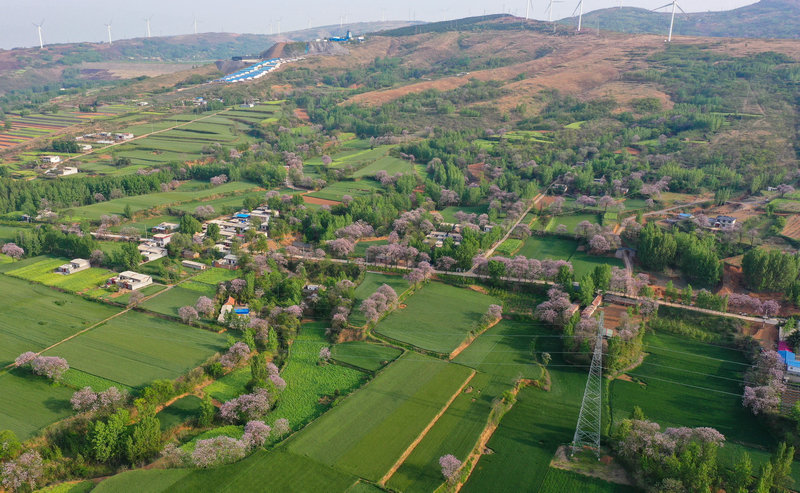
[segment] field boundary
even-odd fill
[[[380,480],[378,484],[383,487],[404,462],[422,440],[438,421],[477,373],[474,368],[463,383],[428,424],[420,433],[416,439],[412,442],[389,470]]]
[[[473,335],[469,334],[465,340],[455,349],[448,355],[448,359],[452,361],[455,358],[462,352],[466,349],[481,335],[491,328],[498,324],[503,319],[502,315],[500,318],[491,323],[486,325],[486,327],[481,330]]]

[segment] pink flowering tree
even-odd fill
[[[215,311],[215,304],[213,300],[205,296],[200,296],[197,301],[195,305],[195,309],[197,313],[209,318],[213,316]]]
[[[416,267],[407,273],[404,277],[411,285],[417,286],[422,283],[428,281],[434,273],[433,267],[427,262],[418,262]]]
[[[609,243],[606,238],[599,234],[592,237],[589,242],[589,246],[592,251],[596,253],[603,253],[607,252],[611,248]]]
[[[220,415],[224,420],[232,423],[259,419],[265,415],[269,411],[272,404],[272,397],[267,389],[259,388],[250,393],[241,395],[224,403],[220,408]]]
[[[331,352],[329,347],[324,347],[320,349],[319,354],[319,360],[324,363],[326,363],[330,360],[331,356]]]
[[[352,239],[348,238],[336,238],[338,239],[331,240],[327,242],[327,246],[330,252],[334,255],[341,258],[347,257],[349,255],[354,251],[355,245]]]
[[[21,367],[27,365],[37,357],[37,353],[29,351],[21,354],[16,358],[14,363],[16,367]]]
[[[272,436],[277,439],[281,438],[288,434],[291,430],[291,428],[288,419],[284,418],[279,418],[273,423],[272,430]]]
[[[33,373],[38,375],[43,376],[55,381],[60,381],[69,368],[67,361],[63,358],[55,356],[43,356],[39,355],[29,360],[21,365],[15,362],[15,366],[22,366],[26,364],[29,364]]]
[[[191,458],[192,462],[196,467],[203,468],[208,468],[237,461],[245,457],[247,450],[247,446],[242,440],[238,440],[227,436],[220,436],[209,439],[197,441],[195,449],[192,453]]]
[[[222,365],[227,368],[232,368],[249,358],[252,349],[245,343],[240,341],[232,345],[224,355],[219,360]]]
[[[267,425],[262,421],[258,420],[247,421],[244,429],[244,433],[241,440],[246,446],[250,450],[256,449],[263,446],[269,437],[271,432],[271,427]]]
[[[191,306],[184,306],[178,309],[178,313],[181,319],[185,323],[190,324],[198,319],[198,313],[196,309]]]
[[[451,483],[455,482],[458,477],[458,474],[462,464],[462,462],[450,453],[439,458],[439,462],[442,474],[447,481]]]
[[[486,318],[489,323],[492,323],[498,320],[502,317],[502,306],[495,304],[490,304],[487,310]]]
[[[3,488],[9,491],[31,491],[36,489],[44,473],[44,463],[39,453],[33,449],[24,453],[15,460],[7,462],[2,466],[2,484]]]
[[[227,182],[229,178],[224,174],[223,174],[212,177],[210,180],[211,185],[216,186],[221,185]]]
[[[2,253],[12,258],[17,259],[21,258],[24,254],[24,250],[20,247],[14,243],[5,243],[0,250]]]
[[[758,357],[754,365],[745,373],[745,386],[742,403],[755,414],[774,414],[778,412],[780,397],[785,389],[783,381],[785,366],[783,360],[776,351],[764,351]]]

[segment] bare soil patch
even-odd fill
[[[309,115],[308,115],[306,110],[302,108],[296,108],[294,111],[294,115],[301,120],[305,121],[309,121],[310,120]]]
[[[549,466],[600,479],[617,484],[632,485],[632,481],[623,467],[615,462],[611,456],[604,455],[599,462],[593,459],[581,460],[572,460],[568,458],[569,446],[563,445],[558,448],[553,459]]]
[[[481,286],[475,285],[471,285],[467,288],[469,289],[478,292],[482,294],[488,294],[488,290],[485,288]]]
[[[783,235],[793,239],[800,239],[800,215],[791,215],[786,218],[786,224],[782,231]]]
[[[318,198],[309,196],[304,194],[302,195],[304,202],[309,204],[324,205],[334,206],[340,204],[340,202],[332,200]]]

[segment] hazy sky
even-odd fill
[[[44,43],[53,43],[106,40],[105,23],[112,22],[112,39],[139,37],[145,34],[145,17],[151,17],[151,32],[153,36],[192,33],[193,18],[197,16],[199,32],[219,31],[268,34],[271,28],[277,30],[279,19],[281,31],[338,23],[343,17],[349,22],[382,20],[406,20],[412,18],[425,21],[437,21],[487,13],[509,12],[524,17],[526,0],[503,1],[453,0],[406,0],[402,2],[381,0],[349,0],[345,2],[330,0],[260,1],[234,0],[0,0],[4,12],[0,20],[0,48],[37,45],[38,40],[34,24],[44,19],[43,32]],[[680,5],[687,11],[727,10],[749,4],[755,0],[704,0],[696,3],[685,0]],[[554,18],[569,16],[577,4],[577,0],[568,0],[554,5]],[[656,8],[670,0],[622,0],[625,6]],[[585,0],[584,11],[619,5],[619,0]],[[544,19],[547,0],[534,0],[530,17]]]

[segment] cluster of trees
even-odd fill
[[[786,253],[776,250],[769,250],[762,248],[754,248],[744,255],[742,261],[742,268],[745,281],[749,288],[758,291],[770,291],[786,293],[789,297],[795,293],[800,294],[800,288],[797,284],[800,271],[800,258],[796,254]]]
[[[703,285],[712,286],[718,283],[722,274],[722,264],[718,257],[715,238],[711,235],[701,238],[694,234],[688,233],[667,231],[650,222],[639,233],[637,252],[638,257],[645,268],[660,271],[669,266],[680,268],[686,277]]]

